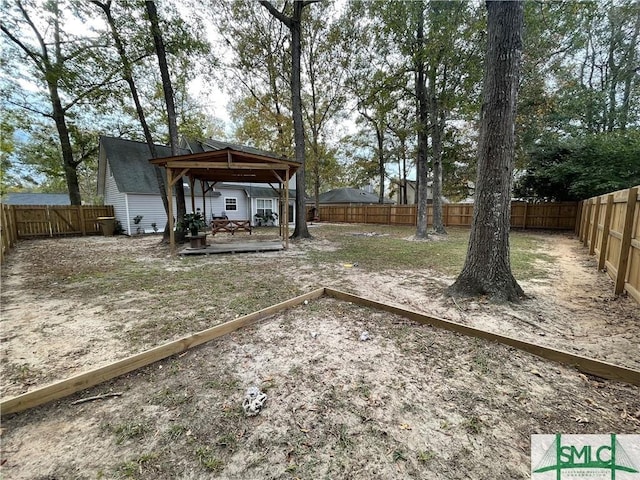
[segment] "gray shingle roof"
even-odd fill
[[[349,188],[339,188],[320,194],[319,199],[319,204],[342,204],[353,203],[374,204],[379,202],[379,196],[375,194],[369,193],[359,189]],[[394,203],[393,201],[387,198],[383,198],[384,203]]]
[[[146,143],[111,137],[101,136],[100,141],[100,147],[104,150],[116,183],[120,192],[131,193],[158,194],[159,190],[154,167],[149,162],[151,155]],[[160,145],[156,145],[159,157],[171,157],[171,148]],[[187,150],[179,149],[178,154],[189,154]]]

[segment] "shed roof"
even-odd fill
[[[319,199],[319,204],[344,204],[351,203],[374,204],[379,202],[379,196],[375,194],[366,192],[363,190],[352,188],[339,188],[320,194]],[[387,204],[395,202],[385,197],[382,201]]]

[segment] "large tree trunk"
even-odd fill
[[[53,117],[59,136],[63,161],[63,167],[71,205],[81,205],[81,196],[77,172],[78,163],[75,161],[64,111],[59,97],[57,85],[52,82],[48,84],[52,106]]]
[[[65,109],[63,108],[59,93],[58,86],[61,74],[58,70],[61,70],[62,57],[59,18],[59,12],[56,3],[56,15],[54,25],[54,37],[56,56],[56,65],[50,65],[48,58],[44,55],[47,68],[46,76],[52,107],[52,112],[60,140],[64,171],[71,205],[81,205],[81,196],[77,172],[77,167],[79,163],[75,161],[68,127],[66,123]]]
[[[481,114],[475,206],[466,261],[462,271],[455,282],[448,290],[451,295],[458,296],[489,295],[493,301],[518,301],[525,294],[511,273],[509,248],[510,204],[515,136],[515,121],[517,96],[522,49],[523,5],[521,1],[488,1],[488,40],[484,80],[483,103]]]
[[[379,204],[384,204],[384,194],[385,186],[384,182],[385,178],[385,168],[384,145],[384,130],[376,124],[376,134],[378,146],[378,158],[379,182]]]
[[[417,74],[415,90],[416,90],[418,116],[417,153],[416,165],[417,171],[417,225],[415,238],[424,239],[428,238],[427,231],[427,140],[428,113],[427,96],[425,81],[425,64],[423,56],[424,40],[424,6],[421,1],[419,5],[419,17],[416,37],[419,50],[420,48],[419,58],[416,67]]]
[[[296,222],[292,238],[299,239],[310,238],[311,236],[308,230],[306,219],[305,184],[305,142],[303,120],[302,116],[301,85],[300,71],[301,67],[301,17],[304,4],[301,0],[294,3],[294,13],[292,19],[291,26],[292,46],[291,44],[292,60],[291,87],[292,93],[292,109],[294,128],[295,152],[296,160],[301,163],[296,176],[296,214],[295,218]]]
[[[444,128],[444,122],[441,111],[439,107],[436,88],[436,67],[432,65],[429,69],[429,105],[430,131],[432,143],[432,169],[433,179],[432,183],[433,209],[433,228],[436,233],[443,234],[447,234],[443,221],[442,192],[442,136]]]
[[[166,53],[160,29],[156,7],[154,2],[148,0],[145,2],[152,28],[152,33],[160,70],[167,111],[171,150],[174,157],[178,154],[178,135],[175,106],[173,92],[166,57]],[[176,214],[178,225],[182,225],[182,220],[186,213],[186,209],[183,180],[179,179],[176,183],[174,188],[176,197]],[[183,242],[185,237],[185,232],[183,228],[176,229],[176,242]]]
[[[293,15],[289,17],[280,12],[268,0],[260,0],[261,4],[276,18],[288,27],[291,33],[291,45],[292,67],[291,78],[292,112],[294,128],[295,152],[296,159],[300,164],[296,174],[296,195],[295,228],[291,238],[298,239],[311,238],[306,222],[305,181],[305,141],[302,111],[300,70],[301,72],[301,21],[303,8],[315,0],[293,1]]]

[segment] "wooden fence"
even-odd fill
[[[321,221],[340,223],[359,223],[414,226],[417,221],[417,205],[326,205],[319,208],[319,217]],[[572,230],[575,228],[578,211],[578,202],[541,203],[511,202],[511,226],[515,228]],[[474,204],[443,204],[443,221],[445,226],[471,226]],[[427,224],[433,224],[433,214],[432,205],[427,206]]]
[[[97,218],[101,217],[114,216],[113,206],[60,206],[8,205],[0,204],[1,221],[0,226],[0,262],[3,262],[6,254],[20,238],[49,237],[71,235],[85,235],[100,234],[102,230]]]
[[[580,220],[576,227],[576,232],[584,246],[589,247],[589,254],[596,255],[598,260],[597,266],[598,270],[605,269],[614,282],[614,294],[620,294],[625,290],[640,304],[640,185],[629,189],[618,191],[583,201],[580,206]]]

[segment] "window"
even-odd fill
[[[257,199],[257,209],[256,213],[261,216],[268,215],[272,213],[273,211],[273,203],[272,199]]]
[[[225,198],[225,211],[237,211],[237,198],[230,197],[226,197],[228,198]]]

